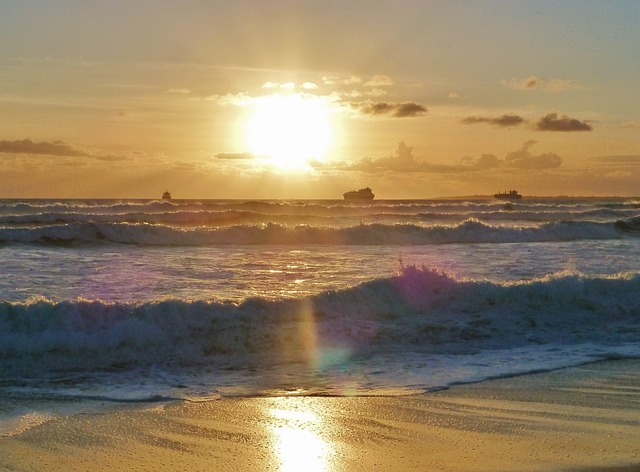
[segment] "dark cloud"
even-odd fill
[[[422,105],[412,102],[399,103],[378,102],[374,103],[357,103],[351,105],[365,114],[377,116],[380,115],[388,115],[397,118],[404,118],[421,116],[427,112],[427,108]]]
[[[397,105],[393,116],[399,118],[420,116],[427,112],[427,108],[419,104],[410,102]]]
[[[533,76],[521,80],[513,79],[507,81],[503,81],[503,83],[513,89],[529,91],[538,89],[542,89],[546,92],[562,92],[573,89],[582,89],[586,88],[574,80],[558,79],[546,79]]]
[[[512,79],[505,81],[501,82],[511,88],[518,90],[526,90],[528,91],[537,89],[545,80],[535,76],[531,76],[524,79]]]
[[[236,160],[240,160],[251,159],[255,157],[253,154],[246,152],[242,152],[240,153],[220,153],[215,155],[215,157],[219,159]]]
[[[563,132],[582,131],[591,131],[592,127],[587,122],[583,121],[563,115],[559,117],[557,113],[549,113],[540,119],[535,126],[537,130],[544,131],[559,131]]]
[[[525,79],[521,81],[521,84],[524,89],[534,89],[538,87],[541,81],[538,77],[532,76],[530,77]]]
[[[394,105],[384,102],[380,102],[376,103],[370,103],[361,105],[360,108],[361,111],[366,114],[376,115],[385,114],[389,114],[394,110]]]
[[[70,157],[86,157],[99,160],[108,161],[127,161],[133,159],[127,155],[107,154],[98,154],[79,148],[60,140],[48,142],[35,142],[28,138],[27,139],[10,141],[6,140],[0,140],[0,153],[59,156]]]
[[[43,142],[35,142],[28,138],[23,140],[7,141],[9,140],[0,140],[0,153],[26,154],[65,156],[90,156],[87,152],[77,148],[63,141]]]
[[[133,158],[129,156],[125,155],[111,154],[107,154],[103,155],[92,155],[86,156],[97,160],[114,162],[121,161],[129,161],[133,160]]]
[[[560,116],[556,113],[549,113],[537,121],[534,125],[534,128],[539,131],[563,131],[567,132],[576,131],[592,131],[591,125],[586,122],[571,118],[565,115]],[[507,114],[497,117],[470,116],[462,119],[460,123],[467,124],[474,124],[485,123],[500,127],[508,127],[521,125],[527,121],[523,117],[513,114]]]
[[[499,117],[486,117],[474,116],[466,117],[460,121],[464,124],[469,124],[486,123],[497,126],[502,127],[516,126],[521,124],[525,121],[524,118],[514,114],[506,114]]]
[[[562,158],[558,155],[554,153],[546,153],[538,155],[533,155],[529,149],[538,141],[531,140],[524,143],[522,147],[519,150],[508,153],[505,158],[505,161],[509,166],[521,169],[532,170],[539,170],[559,167],[562,162]]]

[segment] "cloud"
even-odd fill
[[[364,85],[374,87],[389,86],[394,85],[394,81],[392,79],[385,75],[376,75],[371,78],[371,79],[367,81]]]
[[[252,101],[251,96],[243,92],[234,94],[230,93],[223,95],[212,95],[205,98],[205,100],[210,101],[214,101],[218,104],[222,106],[234,105],[237,106],[243,106]]]
[[[0,140],[0,153],[39,155],[59,156],[70,157],[87,157],[99,160],[108,161],[127,161],[133,159],[127,155],[107,154],[103,154],[91,152],[74,146],[61,140],[51,141],[35,142],[28,138],[27,139],[10,141],[6,140]]]
[[[588,122],[569,117],[565,115],[559,116],[554,112],[541,117],[533,126],[535,130],[542,131],[562,131],[566,132],[577,131],[591,131],[592,127]],[[500,127],[519,126],[527,121],[522,117],[514,114],[507,114],[497,117],[471,116],[462,119],[460,123],[467,124],[474,124],[485,123]]]
[[[351,91],[344,93],[343,96],[349,98],[359,98],[363,96],[363,93],[359,91],[355,90],[351,90]]]
[[[509,166],[521,169],[534,170],[554,168],[559,167],[562,162],[562,158],[558,155],[554,153],[546,153],[538,155],[532,154],[529,149],[538,142],[534,140],[531,140],[524,143],[522,147],[519,150],[508,153],[505,158],[505,161]]]
[[[376,115],[383,114],[389,114],[395,109],[395,105],[389,103],[383,102],[376,103],[367,103],[360,106],[361,111],[366,114]]]
[[[324,76],[323,75],[322,80],[325,85],[334,85],[338,82],[339,78],[340,77],[334,76]]]
[[[606,173],[604,177],[611,178],[624,178],[631,177],[633,174],[631,172],[618,170],[619,171],[614,171]]]
[[[295,83],[293,82],[279,83],[270,81],[266,81],[261,87],[261,88],[266,89],[294,89],[295,87]]]
[[[242,160],[251,159],[255,157],[252,153],[247,152],[233,153],[223,153],[225,152],[214,155],[217,159],[234,160]]]
[[[417,160],[413,155],[413,148],[408,146],[404,142],[400,142],[396,151],[396,155],[377,159],[373,159],[366,157],[348,166],[347,170],[357,170],[367,172],[378,172],[388,170],[398,172],[411,172],[427,170],[431,169],[431,165],[423,161]]]
[[[537,89],[540,84],[542,80],[535,76],[531,76],[524,79],[519,80],[515,79],[511,79],[508,81],[503,81],[503,83],[511,88],[518,90],[532,90]]]
[[[399,118],[421,116],[427,112],[427,108],[422,105],[411,102],[396,105],[396,109],[392,116]]]
[[[632,129],[640,129],[640,123],[639,123],[635,121],[628,121],[630,122],[626,122],[620,125],[621,128]]]
[[[480,170],[491,169],[499,167],[503,165],[504,161],[500,159],[496,156],[492,154],[484,154],[477,158],[465,157],[460,160],[460,164],[468,170]]]
[[[608,156],[604,156],[592,157],[591,160],[602,162],[613,163],[627,163],[640,164],[640,155],[610,155]]]
[[[448,95],[448,98],[453,99],[460,99],[461,97],[458,93],[454,92],[450,92]]]
[[[466,117],[460,121],[464,124],[469,124],[486,123],[497,126],[502,127],[516,126],[521,124],[525,121],[524,118],[514,114],[505,114],[499,117],[489,118],[491,117],[472,116]]]
[[[189,94],[193,92],[189,89],[185,88],[174,88],[176,89],[172,89],[166,90],[165,94],[166,93],[179,94]]]
[[[422,105],[413,102],[399,103],[377,102],[373,103],[368,102],[364,103],[357,103],[351,105],[364,114],[376,116],[383,115],[388,115],[397,118],[401,118],[416,117],[424,115],[428,111],[427,108]]]
[[[134,159],[131,157],[126,155],[120,154],[103,154],[99,155],[89,155],[86,157],[90,157],[97,160],[113,162],[122,161],[131,161]]]
[[[35,142],[28,138],[27,139],[11,141],[5,140],[0,140],[0,153],[26,154],[65,156],[90,156],[87,152],[60,140],[49,142]]]
[[[437,164],[433,164],[426,161],[417,159],[413,154],[413,148],[406,145],[405,142],[399,142],[395,155],[374,159],[369,157],[365,157],[353,163],[313,163],[313,166],[319,170],[330,170],[353,171],[372,173],[391,172],[405,173],[422,172],[440,173],[453,172],[460,170],[460,166],[456,166]]]
[[[360,77],[351,75],[347,80],[346,78],[343,82],[343,84],[349,85],[359,83],[363,82],[362,81],[362,79]]]
[[[546,79],[535,76],[531,76],[524,79],[513,79],[502,81],[503,84],[513,89],[528,91],[539,89],[549,92],[561,92],[572,89],[581,89],[585,88],[575,80],[557,79]]]
[[[328,163],[312,163],[313,167],[319,170],[357,171],[371,173],[391,172],[406,173],[422,172],[429,173],[444,173],[459,174],[469,172],[476,172],[500,168],[511,168],[529,171],[556,168],[561,165],[562,159],[559,155],[552,153],[547,153],[536,155],[529,150],[537,141],[526,141],[519,150],[508,153],[503,160],[492,154],[482,154],[479,158],[465,157],[454,164],[435,164],[416,158],[413,154],[413,148],[408,146],[403,142],[399,143],[395,155],[374,159],[366,157],[351,163],[338,162]]]
[[[466,157],[459,162],[470,170],[483,170],[495,168],[503,166],[526,170],[541,170],[559,167],[562,163],[562,159],[559,155],[552,153],[547,153],[536,155],[530,152],[530,148],[537,143],[533,139],[524,143],[521,148],[506,155],[504,159],[501,159],[492,154],[484,154],[477,158]]]
[[[560,92],[571,89],[580,89],[585,87],[580,85],[577,81],[573,80],[555,79],[551,79],[545,82],[545,91]]]
[[[183,171],[194,172],[202,170],[202,166],[201,163],[190,161],[179,160],[172,162],[170,167],[172,170],[179,171]]]
[[[379,97],[384,96],[388,94],[388,91],[380,88],[374,88],[364,93],[368,96],[371,97]]]
[[[556,112],[547,114],[536,123],[535,128],[540,131],[558,131],[562,132],[585,131],[591,131],[592,127],[587,122],[583,121],[563,115],[559,117]]]

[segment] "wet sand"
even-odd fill
[[[401,397],[315,397],[227,398],[204,403],[173,403],[150,406],[117,406],[100,413],[83,414],[54,420],[12,437],[0,438],[0,470],[15,471],[187,471],[409,471],[606,471],[625,472],[640,471],[640,360],[603,362],[554,372],[484,382],[417,396]]]

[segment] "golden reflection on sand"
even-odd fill
[[[272,419],[269,426],[270,431],[273,435],[275,451],[279,462],[281,472],[296,472],[304,470],[306,472],[330,472],[331,468],[332,457],[335,453],[333,445],[328,441],[323,433],[323,425],[322,410],[314,408],[308,408],[303,402],[291,403],[285,398],[274,399],[277,403],[269,412]]]

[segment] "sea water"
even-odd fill
[[[350,202],[310,200],[304,201],[0,200],[0,434],[13,434],[74,408],[121,402],[203,401],[226,396],[285,395],[399,395],[423,392],[461,383],[561,368],[601,359],[640,357],[640,199],[529,199],[508,204],[494,199]]]

